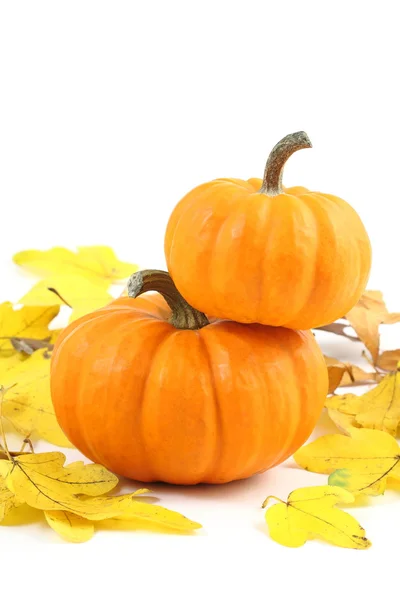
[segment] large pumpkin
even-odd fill
[[[306,329],[324,325],[344,316],[356,303],[364,290],[370,270],[371,250],[368,235],[358,215],[352,207],[343,200],[330,194],[312,192],[303,187],[283,188],[281,183],[283,167],[289,156],[298,149],[312,147],[305,132],[299,132],[282,139],[272,151],[267,163],[263,180],[218,179],[195,188],[178,203],[169,220],[165,240],[165,251],[168,268],[178,289],[191,305],[208,314],[245,323],[255,322],[298,329]]]
[[[311,333],[258,325],[244,325],[229,321],[208,321],[205,315],[192,309],[179,294],[167,273],[156,271],[144,271],[133,276],[129,286],[130,294],[136,296],[144,291],[155,289],[163,294],[166,301],[158,294],[147,294],[142,298],[121,297],[107,306],[72,323],[61,333],[54,348],[51,371],[51,392],[56,414],[62,428],[72,443],[88,457],[121,475],[141,481],[163,481],[176,484],[219,483],[248,477],[280,463],[295,451],[309,436],[321,412],[327,390],[327,372],[323,357]]]

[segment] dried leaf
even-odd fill
[[[346,316],[354,330],[371,354],[374,364],[376,364],[378,358],[380,338],[379,329],[380,324],[387,324],[394,323],[400,320],[400,313],[389,313],[380,291],[366,291],[357,304]]]
[[[68,275],[64,276],[54,276],[50,279],[43,280],[34,285],[32,289],[20,299],[20,303],[26,306],[48,306],[51,304],[67,305],[73,309],[70,321],[75,320],[80,317],[106,305],[112,300],[112,297],[105,288],[96,282],[79,275]]]
[[[389,312],[384,301],[382,292],[378,291],[365,291],[357,304],[361,307],[380,315],[381,319],[381,322],[387,324],[396,322],[400,320],[400,313],[389,313]]]
[[[4,387],[9,388],[2,405],[2,415],[11,422],[18,431],[22,432],[25,437],[34,433],[38,436],[56,445],[64,447],[72,447],[58,424],[50,396],[50,361],[47,355],[47,351],[39,350],[24,360],[19,356],[0,360],[0,382]]]
[[[400,360],[400,349],[395,349],[397,350],[392,350],[383,352],[378,358],[377,362],[377,366],[382,369],[388,371],[394,371],[397,369],[397,365]]]
[[[349,324],[347,323],[333,322],[333,323],[318,327],[317,329],[319,330],[328,332],[348,338],[351,341],[360,341],[356,335],[352,335],[344,330],[349,329]]]
[[[400,421],[400,387],[399,362],[398,370],[385,376],[378,385],[363,395],[359,396],[352,394],[347,394],[327,398],[325,405],[327,408],[337,410],[345,414],[353,416],[356,423],[362,427],[372,429],[378,429],[386,432],[395,437]]]
[[[44,511],[45,518],[50,527],[60,535],[64,540],[75,543],[79,543],[87,541],[93,537],[94,531],[94,523],[72,513],[65,511]]]
[[[290,493],[286,503],[276,498],[279,502],[268,509],[265,516],[272,539],[285,546],[296,547],[304,545],[307,540],[317,536],[337,546],[358,549],[368,548],[371,544],[365,537],[365,531],[353,516],[334,506],[339,503],[354,503],[354,496],[346,490],[340,487],[326,485],[298,489]],[[268,502],[268,497],[263,506]]]
[[[366,291],[355,306],[345,316],[349,323],[356,333],[356,338],[345,332],[346,324],[336,322],[320,328],[319,329],[327,331],[344,336],[352,340],[361,340],[370,352],[372,357],[374,365],[378,361],[380,338],[379,329],[380,324],[392,324],[400,321],[400,313],[389,313],[385,304],[381,291]]]
[[[365,429],[350,428],[348,432],[350,437],[337,434],[323,436],[298,450],[294,456],[295,461],[303,468],[313,472],[330,474],[337,470],[346,470],[351,471],[352,475],[342,472],[336,475],[329,482],[337,485],[347,479],[352,493],[372,495],[382,494],[385,489],[388,477],[400,480],[400,450],[396,441],[388,434],[384,432]]]
[[[332,357],[324,356],[328,368],[329,384],[328,394],[332,394],[338,387],[344,386],[348,387],[352,386],[361,385],[367,383],[380,381],[383,377],[380,373],[374,372],[368,372],[357,366],[350,363],[344,363]]]
[[[0,351],[14,350],[10,338],[20,337],[26,337],[38,339],[42,339],[51,336],[48,326],[53,319],[57,316],[59,309],[58,303],[54,297],[53,302],[49,303],[45,306],[24,306],[20,309],[15,309],[10,302],[6,302],[0,305]]]
[[[382,322],[382,318],[380,314],[371,310],[367,310],[364,306],[357,304],[346,316],[359,338],[364,344],[371,354],[374,364],[378,358],[379,350],[380,337],[379,330],[379,326]]]
[[[46,251],[30,250],[17,253],[13,258],[14,262],[26,269],[43,277],[64,276],[82,277],[90,280],[95,284],[107,287],[112,283],[128,277],[139,268],[135,264],[123,262],[116,258],[114,251],[106,246],[92,246],[90,247],[79,247],[76,252],[64,248],[56,247]]]
[[[33,354],[36,350],[43,349],[47,349],[48,351],[52,351],[54,346],[51,342],[51,338],[49,337],[43,340],[39,340],[31,338],[11,337],[10,341],[14,349],[19,352],[29,355]]]

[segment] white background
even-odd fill
[[[398,181],[400,124],[398,4],[394,1],[205,1],[28,1],[0,2],[0,187],[1,209],[0,256],[0,300],[17,300],[31,285],[10,262],[13,252],[24,249],[97,244],[111,244],[122,259],[138,262],[144,268],[164,268],[163,237],[168,216],[178,199],[197,184],[218,177],[261,177],[269,150],[283,135],[303,128],[309,134],[315,149],[295,154],[286,167],[284,183],[332,193],[347,199],[360,214],[371,237],[374,257],[369,287],[384,290],[390,308],[400,310],[400,294],[397,275],[398,260],[399,200]],[[0,555],[16,569],[17,579],[3,578],[2,586],[13,582],[14,597],[48,596],[112,594],[187,597],[270,596],[350,594],[351,588],[372,592],[388,579],[398,554],[400,498],[392,491],[370,505],[352,509],[375,544],[368,552],[347,551],[314,541],[297,551],[280,547],[268,538],[260,505],[268,493],[284,496],[295,487],[326,481],[321,477],[283,466],[248,481],[217,487],[180,488],[153,486],[162,503],[204,523],[204,531],[193,537],[162,536],[157,534],[99,532],[91,542],[78,546],[63,544],[50,529],[36,525],[0,529]],[[322,337],[324,350],[354,360],[360,356],[361,347]],[[400,346],[400,329],[384,331],[384,349]],[[79,587],[72,574],[80,575]]]

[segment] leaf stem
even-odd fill
[[[52,287],[48,287],[47,290],[55,294],[67,307],[72,308],[73,308],[61,295],[56,289]]]
[[[34,454],[34,448],[31,439],[28,437],[23,440],[23,443],[20,451],[18,452],[20,453],[24,452],[24,449],[26,445],[28,445],[32,454]]]
[[[12,461],[12,458],[9,451],[8,447],[5,433],[4,428],[2,416],[2,404],[6,390],[4,386],[0,386],[0,432],[4,446],[4,451],[8,459],[8,460]]]
[[[266,508],[267,505],[270,500],[274,500],[281,503],[286,504],[287,504],[286,502],[279,498],[273,495],[271,495],[267,497],[262,504],[261,508]]]

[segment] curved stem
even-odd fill
[[[301,149],[311,148],[312,145],[305,131],[301,131],[288,135],[278,142],[272,150],[268,158],[264,174],[263,183],[260,192],[272,197],[276,196],[282,193],[282,178],[284,166],[289,157],[295,152]]]
[[[267,497],[262,504],[261,508],[266,508],[267,505],[270,500],[274,500],[280,503],[286,504],[288,503],[284,501],[277,497],[273,495],[271,495]]]
[[[169,273],[161,270],[144,270],[133,274],[128,281],[128,296],[134,298],[148,291],[155,291],[160,293],[164,298],[172,310],[172,314],[169,322],[178,329],[186,329],[197,330],[209,324],[207,317],[201,312],[190,306],[177,289]]]

